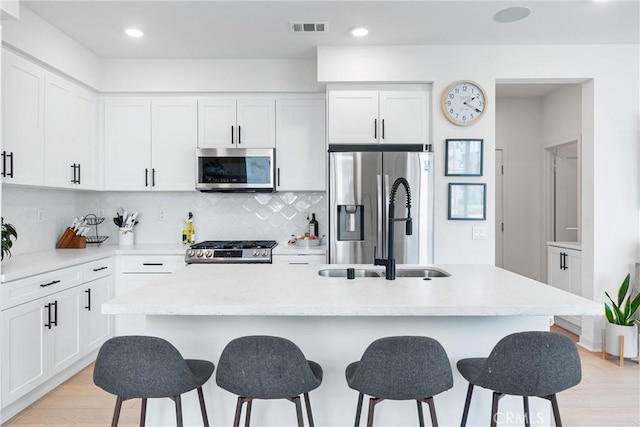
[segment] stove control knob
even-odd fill
[[[262,252],[262,256],[266,256],[268,255],[268,251],[267,250],[263,250]]]
[[[188,253],[188,257],[194,257],[195,253],[194,250],[189,250]]]
[[[207,258],[211,258],[213,256],[213,252],[210,250],[206,250],[205,253],[205,257]]]
[[[253,251],[253,256],[258,256],[260,255],[260,251],[256,250]]]
[[[196,253],[197,257],[198,257],[202,258],[204,254],[205,253],[201,250],[197,250]]]

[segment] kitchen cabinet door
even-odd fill
[[[198,100],[198,148],[234,148],[237,142],[236,135],[237,130],[236,121],[236,102],[235,98],[208,98]]]
[[[237,133],[237,148],[273,148],[275,145],[275,104],[274,99],[268,98],[239,98],[236,105]]]
[[[94,160],[96,141],[96,117],[97,107],[95,96],[90,92],[70,82],[51,73],[47,73],[45,89],[45,185],[60,188],[82,188],[87,189],[94,188],[95,164]]]
[[[3,183],[40,186],[44,184],[44,92],[45,70],[9,51],[3,50],[2,55],[3,68],[2,79],[2,134],[3,138],[2,165],[2,173]]]
[[[151,188],[152,173],[151,166],[151,99],[137,98],[127,98],[119,99],[115,98],[105,100],[105,155],[104,159],[105,177],[105,190],[122,190],[126,191],[147,190]]]
[[[84,338],[84,349],[85,353],[98,349],[109,338],[113,335],[113,322],[112,315],[101,314],[101,305],[112,298],[113,288],[113,276],[111,275],[89,282],[82,286],[83,297],[84,301],[82,308],[84,314],[83,319],[85,337]]]
[[[428,92],[420,91],[381,91],[379,94],[379,134],[381,143],[416,144],[426,144],[428,141],[429,115],[428,110]]]
[[[47,322],[47,310],[44,306],[47,302],[42,298],[2,311],[1,380],[1,399],[3,408],[34,388],[46,382],[49,376],[49,357],[47,350],[48,329],[44,326]]]
[[[325,99],[313,98],[308,99],[277,99],[276,104],[276,164],[277,168],[276,191],[326,191],[326,153],[325,130]]]
[[[548,246],[548,284],[581,297],[582,295],[581,255],[581,251],[573,249],[555,246]],[[575,333],[579,333],[579,328],[581,325],[581,316],[556,316],[556,320],[559,324]]]
[[[345,91],[329,91],[329,143],[346,144],[374,144],[378,142],[378,91]]]
[[[54,305],[52,309],[52,318],[54,325],[51,329],[49,339],[49,351],[51,363],[51,368],[50,375],[52,376],[60,372],[70,366],[84,355],[82,352],[81,337],[81,316],[83,312],[83,296],[82,287],[75,287],[53,295],[49,298]]]
[[[153,189],[163,191],[193,191],[195,187],[195,155],[197,144],[197,103],[195,99],[182,98],[152,99],[152,151],[151,160],[153,175]]]
[[[566,250],[558,247],[549,247],[548,254],[548,283],[553,286],[564,291],[571,292],[571,271],[565,268],[565,264]]]

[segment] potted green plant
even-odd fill
[[[11,255],[11,249],[13,245],[12,238],[17,240],[17,232],[14,226],[10,224],[4,222],[4,218],[2,216],[1,221],[1,258],[0,260],[4,260],[6,254],[8,259]]]
[[[638,357],[638,337],[637,324],[640,322],[634,317],[640,307],[640,294],[633,295],[633,291],[630,286],[630,273],[625,278],[618,289],[617,304],[606,291],[605,294],[611,304],[611,306],[605,302],[604,306],[607,322],[605,326],[605,352],[615,355],[620,355],[622,349],[625,357]],[[624,348],[620,349],[620,336],[624,336]]]

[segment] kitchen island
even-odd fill
[[[345,266],[281,265],[189,265],[189,266],[130,294],[112,300],[101,307],[106,314],[143,314],[147,316],[147,334],[168,338],[187,358],[202,358],[217,362],[224,345],[238,336],[260,334],[284,336],[295,342],[308,358],[321,364],[324,370],[323,384],[310,394],[317,426],[353,426],[357,393],[347,387],[343,371],[350,361],[358,360],[369,343],[380,337],[395,335],[427,335],[439,340],[448,353],[454,371],[454,388],[434,398],[441,426],[459,425],[467,384],[456,371],[455,364],[460,358],[487,355],[498,340],[509,333],[526,330],[548,330],[553,315],[600,315],[602,310],[599,304],[489,265],[440,265],[452,276],[424,280],[420,278],[399,278],[394,281],[370,277],[353,279],[324,277],[317,275],[320,268],[345,268]],[[258,402],[253,406],[252,421],[254,426],[295,425],[295,409],[289,401]],[[229,425],[233,418],[236,397],[218,388],[212,379],[204,386],[212,426]],[[376,412],[376,426],[407,426],[416,424],[415,403],[387,401]],[[487,425],[489,421],[491,394],[488,390],[477,389],[470,410],[469,425]],[[153,425],[174,425],[173,405],[169,399],[149,402],[149,422]],[[500,401],[503,425],[521,424],[521,398],[506,397]],[[200,425],[197,395],[183,397],[186,425]],[[532,399],[531,414],[537,425],[549,425],[549,403]]]

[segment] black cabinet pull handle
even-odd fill
[[[3,150],[1,155],[2,157],[2,177],[6,177],[7,176],[6,169],[6,151]]]
[[[234,127],[232,124],[231,129],[231,144],[234,144],[235,140],[234,142]]]
[[[386,120],[382,119],[382,139],[385,139],[385,121]]]
[[[53,302],[54,311],[54,315],[53,326],[58,326],[58,314],[57,305],[58,301],[57,300]]]
[[[109,266],[102,266],[104,267],[94,268],[93,271],[96,272],[101,271],[109,268],[107,267]]]
[[[56,280],[49,282],[50,283],[40,284],[40,287],[45,287],[50,286],[55,284],[60,283],[60,280]]]
[[[145,168],[145,187],[148,187],[148,168]]]
[[[47,323],[46,323],[43,325],[49,329],[51,329],[51,304],[46,304],[44,307],[46,308],[48,313],[47,316]]]
[[[280,168],[277,168],[277,186],[280,186]]]
[[[377,119],[374,119],[374,139],[377,139]]]
[[[87,295],[87,306],[85,306],[85,309],[88,309],[86,310],[91,311],[91,288],[88,288],[85,292]]]
[[[238,144],[241,144],[241,127],[242,126],[238,125]]]
[[[152,175],[151,186],[154,187],[155,187],[155,168],[152,168]]]
[[[81,184],[81,164],[77,164],[77,184]]]
[[[10,171],[8,174],[9,177],[13,178],[14,176],[14,164],[13,159],[14,161],[14,153],[12,152],[7,155],[10,159]]]
[[[566,253],[564,253],[564,269],[567,270],[568,270],[567,259],[568,254]]]
[[[76,178],[76,165],[75,163],[70,166],[73,170],[73,177],[70,182],[74,184],[77,183]]]
[[[143,263],[143,266],[162,266],[165,264],[161,263]]]

